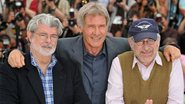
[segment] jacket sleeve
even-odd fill
[[[5,64],[3,64],[0,68],[0,104],[16,104],[20,103],[18,101],[17,86],[17,82],[15,73],[12,71],[15,69],[11,69],[6,62]]]

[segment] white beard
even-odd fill
[[[48,56],[52,55],[55,51],[56,47],[52,48],[52,46],[51,45],[47,45],[46,47],[46,45],[41,47],[42,46],[36,46],[36,44],[30,44],[32,49],[40,54],[44,56]]]

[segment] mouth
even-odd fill
[[[52,46],[47,45],[45,46],[41,46],[44,48],[48,49],[52,49]]]
[[[102,39],[100,38],[102,37],[91,37],[92,40],[96,42]]]
[[[143,56],[148,57],[150,57],[152,54],[152,52],[142,52]]]

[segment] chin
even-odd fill
[[[39,53],[44,56],[51,56],[54,52],[54,50],[52,49],[50,50],[40,50],[40,52]]]

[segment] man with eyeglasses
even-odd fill
[[[107,87],[107,82],[111,64],[113,59],[117,55],[130,49],[128,42],[126,38],[117,38],[108,36],[108,28],[110,20],[109,14],[107,10],[101,3],[95,2],[89,2],[79,9],[78,13],[77,22],[83,34],[76,37],[70,38],[63,38],[59,39],[58,44],[56,49],[56,53],[57,59],[70,59],[79,63],[79,68],[80,68],[84,86],[87,94],[92,103],[93,104],[105,104],[105,94]],[[12,67],[22,67],[26,64],[24,62],[24,58],[21,53],[21,52],[17,50],[13,50],[9,55],[8,61],[9,63]],[[169,61],[172,60],[176,59],[180,54],[179,50],[175,47],[171,46],[167,46],[164,50],[164,54]],[[170,51],[170,50],[174,50],[175,51]]]
[[[0,69],[0,104],[91,104],[83,86],[80,70],[77,68],[77,64],[74,61],[66,59],[61,58],[59,62],[55,57],[54,53],[56,48],[59,35],[62,33],[62,25],[59,19],[49,14],[39,14],[31,19],[28,24],[27,29],[27,36],[30,43],[30,52],[26,53],[25,57],[25,61],[26,65],[18,70],[18,68],[12,68],[6,62]]]
[[[179,59],[177,59],[172,62],[167,62],[163,55],[158,51],[160,42],[160,36],[158,26],[156,22],[153,19],[143,18],[133,22],[129,29],[128,34],[129,36],[128,41],[130,46],[133,51],[123,53],[119,55],[113,60],[108,80],[108,87],[106,93],[106,104],[150,104],[183,104],[184,96],[183,92],[184,92],[183,74],[181,64]]]

